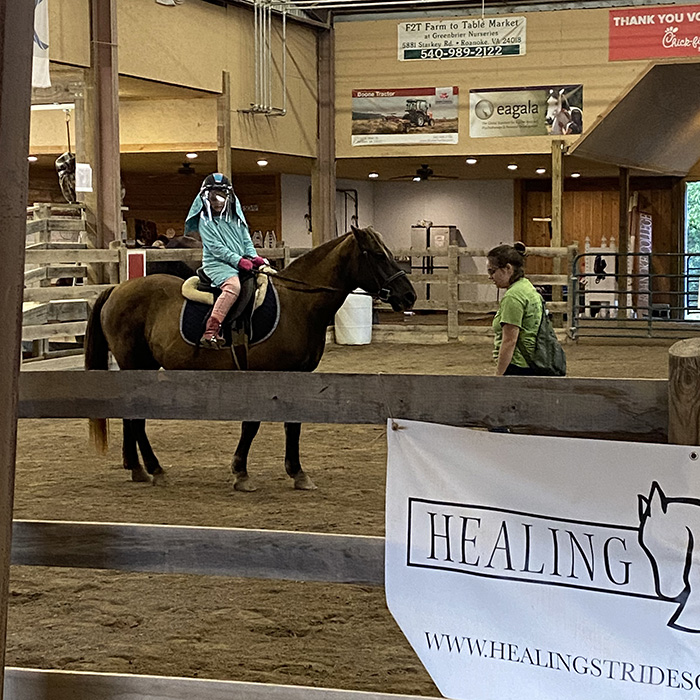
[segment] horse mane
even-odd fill
[[[282,276],[288,271],[292,272],[306,269],[311,265],[311,269],[324,259],[333,251],[348,240],[348,238],[353,238],[353,234],[349,232],[337,238],[333,239],[313,248],[291,262],[282,272]]]

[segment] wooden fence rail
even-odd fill
[[[13,565],[88,568],[157,573],[211,575],[232,577],[361,584],[382,586],[384,581],[384,539],[380,537],[226,528],[109,523],[15,520],[13,526],[12,561]]]
[[[285,421],[320,423],[384,424],[389,417],[484,428],[508,426],[519,432],[655,442],[665,442],[668,430],[667,380],[509,377],[507,382],[494,377],[435,375],[354,375],[328,373],[193,371],[153,371],[25,372],[20,375],[19,418],[134,418]]]
[[[309,687],[276,685],[270,684],[139,675],[57,671],[34,669],[7,668],[5,678],[5,700],[249,700],[426,700],[425,696],[415,696]]]

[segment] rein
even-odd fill
[[[303,280],[296,279],[285,276],[279,273],[273,273],[257,270],[258,274],[264,274],[271,278],[299,285],[308,288],[303,288],[295,291],[306,293],[312,293],[320,291],[324,291],[336,293],[346,291],[342,289],[326,286],[313,286],[309,283]],[[373,275],[378,286],[378,291],[375,293],[370,293],[363,290],[360,294],[376,298],[384,302],[388,302],[391,292],[389,285],[395,280],[407,274],[404,270],[399,270],[384,280],[380,280],[373,270]],[[363,255],[368,254],[364,250]]]

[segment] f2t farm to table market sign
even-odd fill
[[[422,60],[435,60],[508,56],[518,56],[526,54],[526,17],[496,16],[481,18],[467,17],[404,22],[398,24],[398,57],[399,61]]]

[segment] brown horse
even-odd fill
[[[248,349],[248,368],[254,370],[311,371],[318,366],[325,347],[326,329],[350,292],[359,287],[400,311],[411,308],[416,298],[413,287],[376,231],[371,228],[359,229],[353,227],[352,232],[313,249],[293,262],[279,274],[271,277],[279,299],[279,322],[273,333]],[[85,369],[107,369],[109,350],[121,369],[185,369],[234,370],[235,366],[231,353],[191,346],[182,339],[178,328],[183,299],[181,293],[182,280],[173,276],[157,274],[127,281],[102,293],[95,302],[86,330]],[[164,482],[164,472],[150,445],[145,428],[145,419],[123,419],[123,467],[131,471],[133,481]],[[260,422],[244,421],[232,464],[236,490],[250,491],[255,489],[248,476],[247,461],[250,446],[259,428]],[[314,489],[314,484],[301,467],[299,456],[300,423],[286,422],[285,468],[297,489]],[[91,419],[91,433],[99,450],[107,449],[106,419]],[[144,466],[139,461],[139,449]]]

